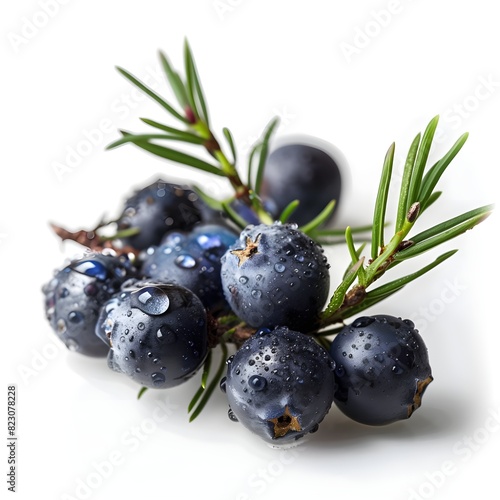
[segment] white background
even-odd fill
[[[2,393],[10,382],[18,386],[18,498],[157,498],[276,499],[317,495],[350,499],[464,498],[477,494],[477,486],[496,485],[500,423],[497,376],[498,325],[496,303],[498,218],[494,215],[481,226],[444,246],[461,250],[453,258],[373,311],[414,318],[428,346],[435,380],[427,391],[422,408],[408,421],[382,428],[370,428],[349,422],[333,408],[317,434],[293,452],[273,450],[226,417],[225,397],[217,392],[201,417],[189,425],[185,406],[197,387],[198,379],[168,392],[150,392],[138,403],[135,384],[108,370],[103,360],[87,359],[65,350],[45,322],[40,287],[77,247],[60,245],[47,226],[50,220],[72,229],[92,227],[105,214],[112,217],[133,187],[160,175],[202,183],[215,195],[228,187],[177,165],[169,165],[129,146],[107,153],[103,148],[118,136],[117,129],[146,130],[137,117],[167,119],[160,108],[137,95],[113,67],[122,65],[169,96],[167,86],[147,74],[158,74],[157,49],[163,49],[178,68],[181,64],[183,38],[189,38],[202,77],[215,128],[231,127],[242,158],[272,116],[282,116],[278,139],[301,133],[333,143],[347,158],[346,178],[350,178],[336,223],[339,227],[369,222],[383,157],[390,143],[396,140],[395,195],[403,158],[412,139],[434,115],[440,114],[439,139],[431,153],[436,160],[466,130],[471,138],[442,180],[443,197],[422,221],[420,228],[496,200],[500,103],[499,28],[493,1],[419,0],[336,1],[194,0],[184,2],[107,0],[67,1],[21,1],[4,4],[1,17],[1,114],[0,253],[2,265]],[[334,283],[348,262],[343,247],[330,251]],[[1,490],[6,491],[7,447],[1,446]],[[70,151],[80,148],[86,155],[62,170]],[[433,252],[406,266],[407,272],[434,259]]]

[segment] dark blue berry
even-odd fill
[[[176,229],[187,230],[202,219],[202,213],[200,209],[200,201],[197,194],[187,187],[166,182],[161,179],[147,186],[136,191],[131,197],[126,200],[122,213],[117,221],[118,231],[136,228],[140,231],[134,235],[121,238],[122,243],[141,251],[153,245],[158,245],[167,232]]]
[[[207,322],[205,310],[202,303],[194,293],[180,285],[140,281],[131,281],[124,284],[121,292],[107,302],[103,308],[96,327],[96,335],[109,346],[108,364],[113,370],[123,373],[141,385],[152,388],[169,388],[180,384],[191,377],[203,363],[208,352]]]
[[[421,337],[411,321],[387,315],[377,315],[357,318],[352,324],[345,327],[332,342],[330,353],[336,364],[335,372],[337,387],[334,397],[335,404],[349,417],[359,422],[370,425],[381,425],[409,418],[420,405],[424,391],[432,379],[427,350]]]
[[[249,338],[236,353],[228,364],[226,377],[223,383],[231,411],[230,418],[239,421],[247,428],[272,445],[279,445],[292,443],[307,434],[315,431],[331,407],[334,390],[334,364],[327,352],[309,336],[280,326],[272,331],[261,331]]]
[[[192,231],[183,233],[177,232],[172,232],[167,235],[160,246],[148,249],[141,270],[144,276],[157,280],[176,283],[192,290],[200,299],[206,307],[212,310],[219,310],[227,307],[223,294],[220,275],[221,267],[220,259],[229,247],[238,237],[237,233],[225,226],[210,224],[202,224],[195,226]]]
[[[227,301],[235,314],[251,326],[256,328],[282,326],[287,326],[292,329],[305,332],[313,331],[318,325],[319,314],[328,296],[330,283],[329,272],[329,265],[321,247],[292,224],[276,224],[249,226],[240,234],[239,240],[223,255],[221,272],[223,289]]]
[[[261,195],[267,208],[275,217],[279,216],[285,207],[294,200],[299,200],[300,204],[289,220],[301,225],[306,224],[321,212],[331,200],[336,200],[338,205],[341,193],[341,172],[338,164],[325,150],[306,144],[287,144],[272,151],[267,160],[262,184]]]
[[[107,355],[108,347],[95,336],[95,326],[102,306],[112,295],[118,291],[125,280],[135,275],[135,271],[125,256],[117,257],[112,255],[96,254],[90,254],[83,258],[73,260],[69,265],[56,272],[53,279],[43,286],[42,290],[45,296],[45,308],[47,318],[53,330],[69,349],[85,355],[98,357]]]

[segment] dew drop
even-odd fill
[[[70,323],[77,324],[83,322],[84,318],[84,314],[78,311],[71,311],[68,315],[68,320]]]
[[[105,266],[100,262],[93,260],[88,260],[76,263],[70,267],[75,271],[88,276],[96,278],[103,281],[107,278],[108,272]]]
[[[358,318],[351,324],[355,328],[360,328],[365,327],[369,325],[375,321],[375,319],[371,317],[367,316],[362,317]]]
[[[174,261],[177,266],[182,268],[185,269],[191,269],[195,267],[196,267],[197,263],[195,259],[195,258],[190,255],[186,254],[182,254],[184,255],[179,255]]]
[[[251,291],[251,294],[254,299],[258,299],[261,298],[262,294],[262,291],[255,289]]]
[[[165,381],[166,379],[164,375],[160,372],[154,372],[151,376],[152,382],[153,380],[153,385],[158,386],[162,385]]]
[[[274,269],[279,273],[283,273],[285,271],[286,267],[284,264],[280,263],[276,263],[274,266]]]
[[[239,282],[242,284],[246,284],[248,281],[248,277],[244,276],[242,276],[239,278]]]
[[[143,331],[145,327],[144,323],[140,322],[139,324],[138,322],[137,328],[142,331],[142,329]]]
[[[256,391],[260,391],[264,390],[267,385],[267,381],[264,377],[257,375],[251,377],[248,381],[248,385],[253,389]]]
[[[220,389],[223,393],[226,393],[226,377],[223,377],[221,380],[219,385]]]
[[[164,313],[168,310],[170,303],[168,295],[162,288],[154,286],[146,286],[132,293],[130,299],[131,307],[136,308],[149,315],[160,315]],[[138,327],[142,324],[144,329],[144,325],[141,322]]]

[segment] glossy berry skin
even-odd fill
[[[206,307],[213,311],[228,308],[223,295],[220,272],[221,268],[220,259],[230,245],[234,243],[238,236],[236,232],[224,226],[212,224],[201,224],[196,226],[189,232],[180,232],[174,231],[167,234],[160,246],[148,248],[141,270],[142,274],[150,279],[176,283],[192,290],[200,299]]]
[[[423,393],[429,383],[433,380],[426,347],[412,321],[388,315],[377,315],[357,318],[352,324],[345,327],[332,342],[330,353],[336,364],[335,374],[337,385],[334,397],[334,401],[344,414],[354,420],[367,425],[382,425],[409,418],[420,405]]]
[[[205,359],[208,351],[207,324],[206,313],[202,303],[194,293],[180,285],[140,281],[132,281],[124,284],[121,292],[107,302],[103,308],[96,326],[96,335],[109,347],[108,366],[115,371],[125,374],[137,383],[146,387],[163,389],[179,385],[194,375]]]
[[[190,229],[193,225],[202,220],[198,195],[186,187],[166,182],[160,179],[151,184],[136,191],[131,197],[126,200],[122,213],[117,222],[118,232],[132,228],[139,228],[139,233],[132,236],[121,238],[121,242],[138,250],[143,250],[153,245],[158,245],[168,231],[178,229],[185,230]]]
[[[290,221],[302,225],[310,221],[320,213],[331,200],[336,200],[338,205],[340,199],[342,184],[341,172],[337,163],[325,150],[306,144],[288,144],[277,148],[269,155],[265,167],[261,191],[261,195],[267,208],[275,217],[279,217],[284,208],[294,200],[300,200],[300,204],[291,216]]]
[[[97,254],[90,254],[82,258],[73,260],[70,264],[55,273],[54,278],[42,287],[45,298],[45,309],[47,318],[53,330],[64,343],[68,349],[86,355],[96,357],[103,357],[107,355],[108,349],[95,335],[95,326],[102,306],[112,295],[118,291],[125,280],[135,275],[135,271],[125,256],[117,257],[111,255]]]
[[[296,225],[276,223],[272,225],[251,225],[241,232],[239,239],[222,258],[222,266],[221,273],[223,289],[226,299],[235,314],[251,326],[258,328],[264,327],[287,326],[291,329],[306,332],[314,330],[318,325],[319,314],[328,296],[330,283],[329,268],[323,249],[310,238],[298,230]]]
[[[272,331],[261,330],[247,340],[232,358],[228,360],[226,377],[221,386],[226,393],[230,408],[230,418],[238,421],[251,431],[270,444],[278,446],[292,443],[310,432],[315,432],[331,406],[334,392],[334,365],[326,350],[317,344],[311,337],[280,326]]]

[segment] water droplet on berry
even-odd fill
[[[168,310],[170,303],[168,295],[162,288],[153,286],[146,286],[132,293],[130,299],[131,307],[136,308],[149,315],[160,315],[164,313]],[[139,323],[138,328],[143,329],[145,324]]]
[[[64,298],[68,296],[69,294],[69,290],[65,287],[63,287],[59,292],[59,296],[60,298]]]
[[[345,374],[345,370],[343,366],[342,365],[338,365],[335,370],[335,374],[340,377],[344,376]]]
[[[398,375],[403,373],[404,372],[403,368],[399,365],[394,365],[391,370],[394,374]]]
[[[162,385],[165,381],[166,379],[164,375],[160,372],[154,372],[151,376],[152,382],[153,380],[153,385],[158,386]]]
[[[96,278],[103,281],[108,277],[108,272],[105,266],[100,262],[92,260],[87,260],[82,262],[78,262],[70,267],[75,271],[88,276]]]
[[[305,259],[303,255],[299,254],[298,254],[294,256],[295,260],[298,262],[304,262]]]
[[[353,328],[360,328],[365,327],[369,325],[375,321],[375,319],[371,317],[365,316],[367,317],[361,317],[356,319],[352,324]]]
[[[258,299],[261,298],[262,294],[262,291],[255,289],[251,291],[251,294],[254,299]]]
[[[233,409],[229,409],[228,412],[228,417],[231,421],[236,422],[238,422],[238,420],[233,411],[231,410]]]
[[[226,393],[226,377],[223,377],[221,380],[219,385],[220,389],[223,393]]]
[[[370,343],[366,343],[364,346],[365,349],[368,350],[371,348],[371,344]]]
[[[84,314],[78,311],[71,311],[68,315],[68,320],[70,323],[77,324],[83,322],[84,318]]]
[[[190,255],[186,254],[182,255],[179,255],[174,261],[177,266],[180,267],[184,269],[191,269],[195,267],[196,267],[197,263],[195,259]]]
[[[264,390],[267,385],[267,381],[264,377],[256,375],[256,376],[251,377],[248,382],[249,386],[256,391],[260,391]]]

